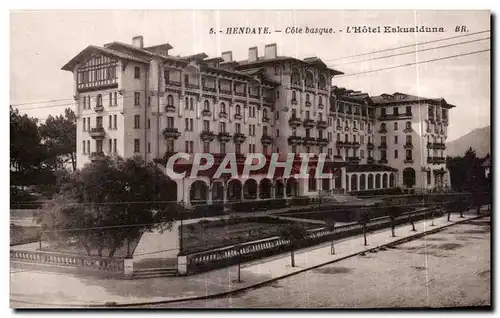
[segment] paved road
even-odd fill
[[[441,232],[400,245],[395,249],[390,249],[348,259],[277,281],[271,285],[242,293],[233,297],[150,306],[151,307],[186,308],[337,308],[424,307],[485,306],[491,305],[490,262],[490,218],[484,218],[451,227]]]

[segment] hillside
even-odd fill
[[[490,152],[491,155],[490,138],[490,126],[485,126],[487,127],[478,128],[463,136],[457,139],[447,143],[447,152],[448,156],[463,156],[466,150],[471,147],[475,150],[478,157],[483,157]]]

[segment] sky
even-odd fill
[[[431,62],[424,61],[490,49],[489,32],[418,46],[414,44],[468,34],[455,32],[456,26],[466,26],[468,33],[490,30],[490,11],[271,11],[74,11],[12,11],[10,18],[10,95],[11,103],[21,111],[43,120],[49,115],[61,114],[65,107],[72,107],[73,75],[60,68],[88,45],[102,45],[114,41],[130,43],[133,36],[144,35],[145,46],[169,43],[175,48],[169,54],[186,55],[203,52],[211,57],[218,56],[225,51],[233,51],[233,59],[240,60],[248,58],[248,48],[257,46],[261,56],[266,44],[277,43],[278,54],[300,58],[317,56],[332,68],[345,72],[346,76],[335,77],[332,84],[376,95],[397,92],[432,98],[442,97],[457,107],[451,110],[448,140],[453,140],[477,128],[490,125],[490,51]],[[444,27],[444,33],[347,33],[347,27],[412,26]],[[210,34],[210,28],[217,30],[235,26],[264,27],[283,32],[261,35]],[[310,28],[333,28],[336,34],[288,34],[284,32],[287,27]],[[352,57],[364,53],[401,47],[410,46],[402,49]],[[363,74],[359,73],[407,64],[413,65]],[[474,40],[478,41],[431,50],[426,49]],[[386,57],[407,52],[411,54]]]

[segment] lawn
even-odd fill
[[[253,241],[279,235],[280,228],[290,222],[268,217],[256,217],[252,218],[235,218],[226,220],[208,221],[201,221],[193,224],[183,225],[182,230],[184,252],[188,254],[230,245]],[[306,229],[320,227],[320,225],[301,223]]]
[[[35,226],[22,226],[11,224],[10,227],[10,244],[11,246],[15,245],[31,243],[39,241],[39,227]]]

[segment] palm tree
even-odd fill
[[[391,229],[392,237],[396,237],[395,232],[395,220],[399,217],[401,213],[401,209],[398,207],[394,206],[390,206],[389,208],[388,206],[387,214],[389,217],[391,221]]]
[[[367,224],[370,221],[371,217],[370,213],[368,210],[364,209],[362,209],[358,215],[358,218],[357,222],[362,225],[363,230],[364,244],[366,246],[368,245],[367,242],[366,230]]]
[[[295,267],[294,251],[297,247],[298,243],[299,242],[307,237],[308,233],[302,225],[298,223],[291,223],[281,228],[280,233],[280,237],[282,240],[289,241],[292,248],[291,253],[291,267]]]
[[[335,224],[335,220],[331,219],[329,220],[327,220],[325,229],[326,228],[330,233],[331,241],[331,253],[332,255],[335,254],[334,240]]]

